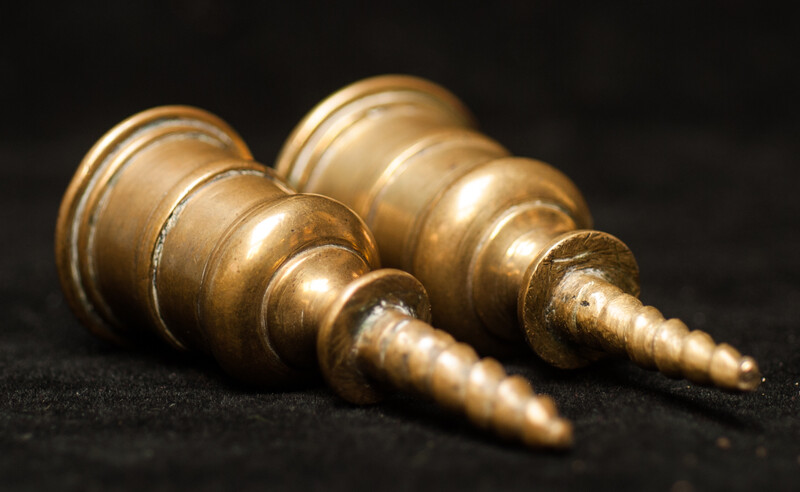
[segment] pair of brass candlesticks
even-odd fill
[[[119,343],[133,342],[150,332],[177,348],[208,352],[235,378],[265,386],[285,386],[307,378],[319,370],[337,394],[354,403],[375,402],[386,387],[415,391],[465,415],[476,424],[533,446],[567,447],[572,441],[571,424],[559,417],[550,398],[534,395],[525,379],[508,375],[494,358],[479,359],[473,348],[428,325],[431,311],[436,324],[482,351],[502,354],[521,346],[521,334],[543,359],[559,367],[581,367],[606,353],[627,355],[637,363],[697,382],[738,390],[753,390],[761,381],[755,361],[676,320],[667,320],[655,309],[638,302],[638,270],[628,247],[608,234],[590,230],[591,219],[580,193],[565,176],[541,162],[512,157],[498,144],[473,130],[471,117],[461,103],[442,88],[414,77],[389,76],[365,80],[339,91],[315,108],[294,131],[278,159],[277,172],[298,190],[321,195],[296,194],[270,170],[253,161],[242,139],[224,122],[202,110],[179,106],[151,109],[125,120],[100,139],[84,158],[62,202],[56,233],[56,257],[62,285],[75,314],[98,336]],[[393,269],[377,269],[380,261],[416,275]]]

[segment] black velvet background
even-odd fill
[[[631,2],[549,2],[421,3],[378,7],[370,3],[296,2],[252,4],[189,0],[165,2],[12,3],[0,11],[0,419],[0,488],[7,490],[193,489],[450,490],[735,490],[800,489],[800,331],[798,159],[799,154],[797,9],[774,10],[748,2],[643,5]],[[641,262],[643,299],[757,358],[767,380],[756,393],[739,395],[691,386],[616,361],[573,372],[559,372],[529,358],[509,362],[508,369],[529,378],[539,391],[552,395],[576,427],[576,447],[569,453],[535,452],[492,439],[423,401],[402,395],[366,409],[347,405],[322,386],[277,393],[238,387],[211,363],[161,350],[129,352],[95,341],[71,315],[57,284],[51,241],[60,197],[85,151],[111,126],[136,111],[166,103],[190,103],[216,112],[239,130],[259,160],[270,165],[291,128],[321,97],[361,77],[390,72],[428,76],[454,91],[474,110],[484,130],[518,154],[550,161],[569,175],[585,193],[598,227],[625,239]]]

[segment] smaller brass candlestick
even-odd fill
[[[579,191],[566,176],[542,162],[512,156],[498,143],[473,129],[473,118],[459,100],[445,89],[421,79],[401,76],[383,76],[358,82],[330,96],[309,113],[288,139],[275,167],[299,191],[323,194],[342,201],[363,217],[377,239],[384,264],[408,271],[421,280],[430,294],[435,324],[482,350],[501,353],[518,344],[521,332],[536,353],[555,367],[578,368],[608,353],[626,356],[642,366],[657,369],[668,375],[734,390],[753,390],[761,381],[756,363],[727,344],[717,345],[706,332],[689,330],[679,319],[666,320],[658,310],[639,303],[638,267],[630,250],[616,237],[591,229],[592,218]]]
[[[518,375],[509,377],[494,359],[479,359],[473,349],[426,324],[430,307],[423,286],[410,275],[397,270],[376,270],[378,258],[373,238],[361,220],[342,204],[321,196],[295,194],[268,170],[253,160],[241,138],[221,120],[201,110],[184,107],[161,107],[138,114],[117,125],[89,151],[72,181],[62,203],[56,231],[56,258],[62,286],[74,312],[98,337],[125,344],[150,331],[175,347],[210,353],[228,373],[244,381],[265,386],[289,385],[321,369],[328,383],[342,397],[357,404],[377,401],[382,383],[429,396],[442,405],[465,414],[476,424],[533,446],[565,447],[571,443],[571,426],[558,416],[550,398],[534,395],[528,383]]]

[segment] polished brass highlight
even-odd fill
[[[427,324],[430,308],[423,286],[407,273],[391,269],[376,270],[379,261],[373,238],[361,220],[343,204],[321,196],[294,194],[269,170],[254,161],[240,137],[219,118],[197,109],[177,106],[157,108],[135,115],[116,126],[89,151],[72,181],[63,200],[56,230],[56,253],[59,276],[71,307],[96,336],[125,344],[150,333],[179,349],[191,349],[211,354],[228,373],[241,380],[259,385],[286,386],[320,370],[336,392],[353,403],[375,402],[386,385],[427,395],[444,406],[462,413],[479,426],[533,446],[564,447],[571,443],[571,424],[558,416],[550,397],[535,395],[522,377],[508,376],[496,360],[479,358],[473,349]]]
[[[501,354],[518,345],[520,329],[535,352],[550,364],[564,368],[580,367],[608,353],[627,356],[643,367],[656,368],[667,375],[736,390],[754,390],[761,380],[756,363],[727,344],[716,345],[706,332],[691,331],[678,319],[665,320],[660,311],[639,303],[638,267],[630,250],[614,236],[589,229],[593,223],[582,195],[565,175],[543,162],[512,156],[498,143],[475,130],[472,117],[459,100],[439,86],[415,77],[385,76],[361,81],[336,92],[312,110],[289,137],[277,161],[277,171],[300,191],[328,195],[352,207],[374,232],[384,264],[411,272],[424,284],[431,298],[434,321],[457,337],[483,350]]]

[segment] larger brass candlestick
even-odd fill
[[[430,294],[435,322],[457,337],[485,350],[503,351],[518,341],[521,329],[535,353],[558,367],[580,367],[606,353],[626,355],[640,365],[699,383],[740,390],[753,390],[761,381],[755,361],[726,344],[716,345],[707,333],[689,330],[679,319],[665,320],[659,311],[638,302],[638,269],[632,253],[621,241],[608,234],[591,230],[591,217],[582,196],[570,180],[549,165],[530,159],[512,157],[502,146],[473,129],[473,120],[463,105],[451,93],[427,81],[411,77],[385,76],[362,81],[340,90],[317,106],[294,130],[277,161],[277,170],[298,190],[323,194],[345,202],[362,216],[377,238],[384,264],[409,271],[419,278]]]
[[[175,347],[198,350],[211,354],[227,372],[242,380],[261,385],[287,385],[320,369],[333,389],[350,402],[369,403],[379,398],[381,382],[428,395],[441,404],[466,414],[474,423],[534,446],[568,446],[572,427],[557,415],[551,399],[534,395],[528,383],[519,376],[509,377],[494,359],[479,360],[473,349],[425,323],[430,310],[425,290],[412,276],[397,270],[376,270],[378,259],[373,238],[361,220],[348,208],[326,197],[294,194],[266,168],[254,162],[241,138],[217,117],[190,107],[163,107],[140,113],[117,125],[89,151],[72,181],[62,203],[56,234],[56,254],[60,280],[72,308],[97,336],[123,343],[139,337],[147,330]]]

